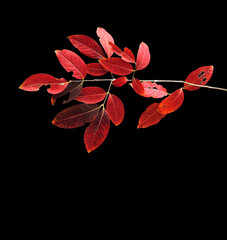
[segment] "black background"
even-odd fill
[[[112,123],[107,139],[98,149],[88,154],[83,143],[83,134],[86,127],[70,130],[60,129],[51,124],[54,116],[66,106],[57,103],[53,108],[50,101],[51,96],[47,93],[45,88],[41,88],[39,92],[30,93],[18,89],[25,79],[34,73],[47,73],[59,78],[71,79],[71,75],[66,72],[59,63],[54,53],[56,49],[68,49],[76,52],[88,63],[94,61],[83,56],[72,45],[66,37],[75,34],[84,34],[90,36],[98,42],[96,31],[97,27],[103,27],[111,34],[120,48],[129,47],[136,55],[139,44],[143,41],[150,47],[151,57],[151,62],[149,66],[135,75],[140,79],[167,79],[185,80],[189,73],[201,66],[214,65],[214,73],[208,85],[227,88],[226,69],[223,57],[226,46],[226,34],[224,30],[224,15],[220,6],[191,3],[180,5],[172,3],[158,6],[143,4],[125,7],[116,3],[109,2],[107,6],[92,4],[76,6],[65,5],[61,3],[54,6],[40,5],[27,6],[14,22],[13,26],[14,30],[11,49],[17,53],[17,63],[18,69],[12,77],[15,91],[13,135],[11,145],[18,157],[10,160],[11,170],[17,172],[18,179],[37,187],[41,186],[49,189],[61,187],[63,189],[69,185],[74,189],[85,185],[95,191],[96,187],[105,185],[102,191],[107,191],[112,187],[116,189],[122,189],[122,194],[129,189],[145,190],[144,194],[154,188],[165,193],[180,192],[186,195],[186,189],[196,188],[198,192],[209,191],[221,198],[220,186],[226,178],[224,174],[226,155],[226,111],[227,93],[215,90],[203,89],[191,92],[185,90],[185,99],[182,107],[175,112],[165,117],[159,124],[146,129],[137,129],[138,120],[142,112],[152,103],[159,100],[147,99],[138,95],[127,85],[121,88],[112,87],[111,92],[120,97],[125,105],[126,114],[123,123],[116,128]],[[163,85],[170,93],[183,85],[170,83]],[[98,83],[94,85],[107,89],[108,85],[104,83]],[[90,86],[95,84],[86,84]]]

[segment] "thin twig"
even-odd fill
[[[164,83],[162,82],[171,83],[184,83],[182,84],[187,83],[185,84],[190,85],[200,87],[212,89],[216,90],[225,91],[227,92],[227,89],[216,87],[214,87],[206,85],[202,85],[186,82],[182,80],[142,80],[140,81],[145,82],[147,81],[157,83],[155,82]],[[89,79],[91,80],[87,79],[89,80],[84,80],[84,82],[104,82],[113,81],[113,79]],[[70,82],[81,82],[81,80],[70,80]],[[129,79],[126,81],[130,82],[133,80]]]

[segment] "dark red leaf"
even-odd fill
[[[105,54],[103,50],[99,44],[96,41],[89,37],[85,35],[73,35],[68,37],[71,42],[73,45],[75,47],[82,53],[87,56],[92,58],[97,59],[105,58]]]
[[[101,101],[105,98],[106,94],[106,91],[103,89],[99,87],[86,87],[82,89],[81,93],[75,100],[79,101],[84,103],[91,104],[97,103]]]
[[[61,51],[57,50],[55,51],[58,59],[61,64],[66,70],[68,72],[73,72],[73,77],[77,78],[78,79],[83,79],[85,78],[87,73],[87,69],[86,65],[82,59],[75,53],[69,50],[63,50]]]
[[[41,86],[46,85],[50,85],[50,88],[47,89],[47,92],[51,94],[56,94],[61,92],[67,87],[68,83],[65,79],[61,78],[62,79],[57,79],[54,77],[48,74],[44,74],[40,73],[42,74],[35,74],[27,78],[24,82],[19,88],[26,91],[38,91]]]
[[[190,73],[185,82],[201,85],[205,85],[210,79],[213,73],[214,66],[204,66],[197,69]],[[191,91],[192,91],[196,90],[200,88],[199,86],[195,86],[189,85],[186,83],[184,83],[184,89]]]
[[[120,98],[115,95],[111,94],[110,93],[108,99],[106,109],[109,115],[111,120],[116,126],[120,124],[123,121],[125,112],[124,106]]]
[[[95,104],[93,105],[82,104],[78,104],[70,107],[63,110],[59,113],[57,114],[52,123],[57,126],[61,128],[65,128],[68,129],[80,127],[84,125],[88,122],[91,122],[98,113],[101,107]]]
[[[127,83],[127,81],[128,81],[126,77],[120,77],[116,79],[115,79],[112,84],[116,87],[121,87]]]
[[[113,51],[110,45],[109,46],[109,42],[113,43],[114,45],[114,40],[112,36],[103,28],[98,27],[97,30],[97,34],[100,39],[99,39],[101,44],[103,47],[109,59],[113,54]]]
[[[141,114],[137,128],[146,128],[150,126],[154,125],[160,122],[160,120],[166,115],[164,114],[160,114],[162,113],[158,112],[159,103],[153,103]]]
[[[171,94],[161,102],[158,108],[158,112],[162,114],[168,114],[177,110],[182,104],[184,100],[184,93],[182,89],[182,87]]]
[[[51,101],[52,105],[54,105],[57,99],[69,93],[69,95],[68,100],[64,100],[63,103],[64,104],[69,102],[73,100],[78,96],[79,96],[82,90],[83,85],[81,80],[81,82],[69,82],[68,86],[64,89],[65,90],[61,92],[52,96]]]
[[[110,125],[110,118],[107,111],[103,108],[99,113],[97,117],[92,121],[86,129],[84,135],[84,142],[88,153],[89,153],[97,148],[103,143],[107,136],[109,131]]]
[[[139,47],[139,48],[136,61],[136,70],[141,70],[147,67],[150,61],[150,56],[149,47],[143,42],[142,42]]]
[[[108,71],[99,63],[89,63],[91,64],[87,64],[87,70],[88,74],[92,75],[93,76],[101,76],[107,73]]]
[[[126,62],[120,58],[112,57],[113,58],[100,59],[99,61],[105,69],[106,69],[112,73],[118,75],[122,76],[127,75],[133,72],[134,71],[132,65],[130,63]]]

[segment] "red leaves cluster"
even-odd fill
[[[120,87],[124,86],[128,81],[132,81],[131,86],[137,94],[147,98],[151,97],[157,99],[165,97],[160,103],[153,103],[141,114],[139,121],[138,128],[145,128],[158,123],[163,117],[177,110],[182,104],[184,100],[184,94],[183,89],[191,91],[198,89],[200,85],[205,85],[212,76],[213,66],[208,66],[199,68],[191,73],[187,78],[183,87],[170,94],[168,94],[166,89],[162,85],[149,81],[144,81],[134,78],[135,72],[146,68],[150,62],[150,53],[149,48],[143,41],[139,46],[136,57],[130,49],[125,47],[123,51],[116,45],[112,36],[104,28],[97,28],[97,34],[100,44],[93,39],[85,35],[73,35],[68,37],[73,46],[81,53],[99,62],[86,63],[76,53],[66,49],[55,51],[57,58],[64,69],[68,72],[72,73],[72,76],[78,80],[66,81],[64,78],[58,79],[48,74],[35,74],[26,79],[20,88],[26,91],[38,91],[41,86],[49,84],[48,93],[53,94],[51,101],[53,106],[58,98],[65,97],[63,104],[67,103],[73,100],[80,102],[79,104],[68,107],[57,114],[52,123],[57,127],[69,129],[81,127],[87,124],[84,135],[84,141],[87,151],[91,152],[101,145],[108,135],[111,121],[116,127],[123,121],[125,113],[124,105],[120,98],[110,92],[111,86]],[[112,78],[114,74],[119,76],[115,79],[111,80],[108,91],[96,86],[84,87],[85,79],[88,74],[94,76],[102,76],[110,71]],[[128,80],[127,75],[132,74],[132,80]],[[98,105],[101,101],[102,105]]]

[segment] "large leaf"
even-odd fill
[[[113,43],[114,45],[114,40],[112,36],[103,28],[98,27],[97,30],[97,34],[100,39],[99,39],[101,44],[103,47],[106,53],[109,58],[113,55],[113,51],[110,45],[109,46],[109,42]]]
[[[38,91],[41,86],[46,85],[50,85],[50,88],[47,89],[47,93],[48,92],[51,94],[56,94],[61,92],[67,87],[68,83],[65,79],[61,78],[62,79],[57,79],[54,77],[48,74],[44,74],[43,73],[39,74],[35,74],[27,78],[24,82],[19,88],[26,91]]]
[[[141,114],[137,128],[146,128],[150,126],[154,125],[160,122],[160,120],[166,115],[164,114],[160,114],[162,113],[158,112],[159,103],[153,103]]]
[[[82,90],[83,85],[81,80],[81,82],[69,82],[68,86],[64,89],[65,90],[61,92],[52,96],[51,101],[52,105],[54,105],[57,99],[69,93],[69,95],[68,99],[63,101],[63,104],[67,103],[73,100],[78,96],[79,96]]]
[[[91,122],[98,113],[101,107],[96,104],[92,105],[82,104],[78,104],[65,109],[58,113],[52,122],[55,125],[61,128],[69,129],[74,128],[80,127],[84,125],[88,122]]]
[[[138,54],[137,52],[136,66],[136,70],[141,70],[147,67],[150,62],[150,54],[149,47],[143,42],[142,42],[139,47]]]
[[[106,91],[103,89],[99,87],[86,87],[82,89],[81,93],[75,100],[79,101],[84,103],[91,104],[97,103],[101,101],[105,98],[106,94]]]
[[[107,111],[103,108],[102,109],[98,115],[89,125],[86,129],[84,135],[84,142],[88,153],[89,153],[97,148],[103,143],[107,136],[109,131],[110,125],[110,118]]]
[[[91,64],[87,64],[87,70],[88,74],[92,75],[93,76],[101,76],[107,73],[108,71],[99,63],[89,63]]]
[[[213,73],[214,66],[204,66],[195,70],[189,74],[184,84],[184,89],[191,91],[192,91],[196,90],[200,88],[199,86],[188,85],[187,82],[190,83],[201,85],[205,85],[210,79]]]
[[[99,44],[96,41],[89,37],[85,35],[73,35],[68,37],[71,42],[73,45],[75,47],[82,53],[85,55],[94,59],[98,59],[105,58],[105,54],[103,50]]]
[[[65,68],[67,72],[73,72],[73,77],[77,78],[78,79],[84,79],[86,76],[87,72],[87,68],[85,62],[75,53],[69,50],[64,49],[63,51],[57,50],[55,51],[58,59],[62,66]]]
[[[161,98],[168,95],[167,91],[162,85],[146,81],[147,82],[142,82],[143,88],[144,86],[144,91],[145,91],[143,95],[145,97]]]
[[[162,114],[168,114],[177,110],[182,104],[184,100],[184,93],[182,89],[182,87],[171,94],[161,102],[158,108],[158,112]]]
[[[124,117],[125,111],[123,103],[120,98],[113,94],[109,94],[109,95],[107,103],[106,109],[109,115],[111,120],[116,126],[118,125],[123,121]]]
[[[122,76],[127,75],[133,72],[134,71],[132,65],[130,63],[126,62],[120,58],[112,57],[113,58],[100,59],[99,61],[105,69],[106,69],[112,73],[118,75]]]

